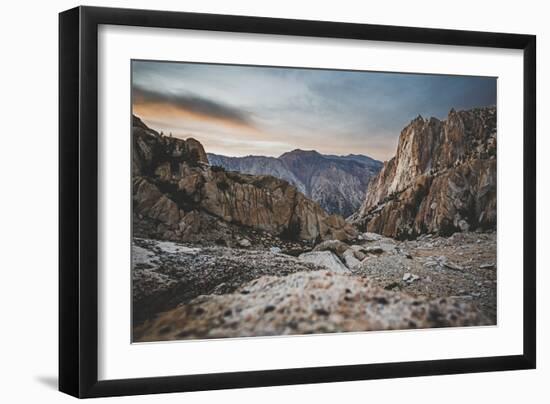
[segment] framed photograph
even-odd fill
[[[78,398],[477,372],[536,368],[535,319],[535,166],[536,36],[526,35],[173,12],[80,7],[59,14],[60,149],[60,260],[59,389]]]

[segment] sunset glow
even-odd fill
[[[200,141],[208,152],[232,156],[256,155],[275,156],[294,149],[315,150],[327,154],[364,154],[384,161],[393,156],[400,131],[408,122],[420,114],[426,118],[432,116],[444,120],[450,108],[461,109],[496,104],[496,78],[365,72],[262,67],[144,61],[132,61],[133,112],[154,129],[181,138],[193,137]]]

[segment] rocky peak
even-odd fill
[[[481,227],[493,229],[496,225],[496,107],[487,107],[461,111],[451,110],[445,122],[432,118],[425,120],[419,116],[408,125],[401,132],[395,157],[385,163],[377,177],[372,180],[362,207],[352,220],[364,228],[393,237],[413,237],[419,233],[431,232],[444,234]]]
[[[174,171],[179,164],[185,163],[191,166],[204,165],[208,165],[208,159],[203,147],[198,141],[192,138],[182,139],[170,136],[164,136],[158,132],[150,128],[138,117],[133,115],[133,160],[132,171],[134,175],[153,175],[160,167],[169,167],[170,171]],[[162,170],[166,172],[166,168]]]
[[[295,149],[291,151],[283,153],[279,158],[289,158],[309,156],[310,157],[322,157],[322,155],[318,152],[314,150],[309,150]]]
[[[162,136],[146,127],[140,119],[136,118],[133,133],[133,178],[134,228],[144,230],[143,236],[173,240],[205,239],[211,236],[224,238],[231,229],[238,232],[238,228],[258,230],[289,239],[313,241],[319,239],[347,239],[355,236],[355,229],[340,216],[327,214],[318,204],[309,199],[286,181],[267,175],[250,175],[227,171],[221,167],[208,165],[208,159],[201,143],[192,138],[184,139]]]
[[[157,136],[159,136],[159,133],[151,129],[138,117],[134,115],[132,115],[132,122],[133,128],[134,130],[139,129],[147,131],[152,135]]]

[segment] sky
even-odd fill
[[[496,78],[481,77],[351,71],[150,61],[132,61],[132,96],[133,112],[152,128],[182,139],[193,137],[201,142],[207,152],[231,156],[260,155],[275,157],[293,149],[314,150],[324,154],[363,154],[384,161],[394,156],[400,131],[418,115],[445,119],[451,107],[457,110],[496,104]]]

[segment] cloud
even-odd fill
[[[192,114],[195,118],[220,121],[228,124],[249,127],[254,127],[251,114],[247,111],[199,96],[188,93],[173,93],[167,92],[163,93],[136,86],[134,86],[133,93],[133,102],[134,108],[143,110],[153,110],[160,114],[168,115],[179,114],[188,116]]]
[[[393,157],[401,130],[418,115],[445,119],[450,109],[468,109],[473,107],[496,104],[496,78],[484,77],[289,68],[170,62],[134,61],[132,79],[135,94],[133,112],[155,128],[180,137],[195,137],[204,144],[208,151],[229,155],[260,154],[274,156],[293,149],[314,149],[327,154],[361,153],[383,160]]]

